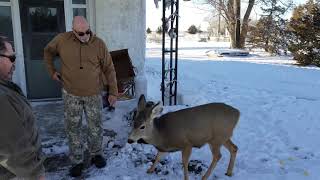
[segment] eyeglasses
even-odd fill
[[[91,30],[89,29],[85,32],[80,32],[74,31],[80,36],[84,36],[86,34],[87,35],[91,34]]]
[[[14,63],[16,59],[16,56],[14,55],[9,56],[2,54],[0,54],[0,56],[8,58],[12,63]]]

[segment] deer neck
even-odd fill
[[[148,143],[153,145],[159,150],[164,149],[163,145],[165,144],[166,140],[166,139],[163,132],[162,133],[160,127],[159,129],[159,124],[161,120],[160,118],[157,118],[153,120],[153,128],[151,137],[147,140]]]

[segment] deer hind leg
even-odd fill
[[[192,146],[191,146],[184,148],[182,151],[182,159],[183,165],[184,175],[184,179],[187,180],[189,179],[188,172],[188,166],[189,160],[192,150]]]
[[[232,139],[228,139],[223,145],[227,148],[230,153],[230,159],[228,167],[226,174],[228,176],[232,176],[232,173],[233,169],[236,156],[238,148],[231,140]]]
[[[210,146],[213,158],[211,163],[210,166],[205,174],[202,178],[202,180],[204,180],[208,179],[212,171],[215,167],[217,163],[221,158],[221,151],[220,153],[221,144],[213,143],[209,143],[209,147]]]
[[[167,154],[165,152],[161,152],[159,150],[156,156],[155,160],[151,167],[147,170],[147,173],[153,173],[157,164],[158,164],[160,160],[162,155]]]

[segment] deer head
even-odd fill
[[[160,102],[156,104],[153,103],[155,102],[148,101],[150,102],[146,102],[145,96],[141,95],[139,99],[137,109],[135,113],[134,112],[133,122],[134,126],[132,131],[128,139],[128,143],[138,142],[139,143],[147,143],[150,138],[152,137],[154,128],[153,121],[153,119],[160,115],[163,109],[163,108]]]

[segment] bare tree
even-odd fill
[[[231,44],[232,48],[244,48],[245,46],[245,39],[247,35],[249,22],[249,18],[253,8],[256,0],[248,0],[248,5],[247,7],[241,23],[240,11],[241,1],[239,0],[206,0],[206,3],[210,4],[214,9],[221,12],[221,14],[225,21],[227,25],[227,30],[229,31],[231,40]]]

